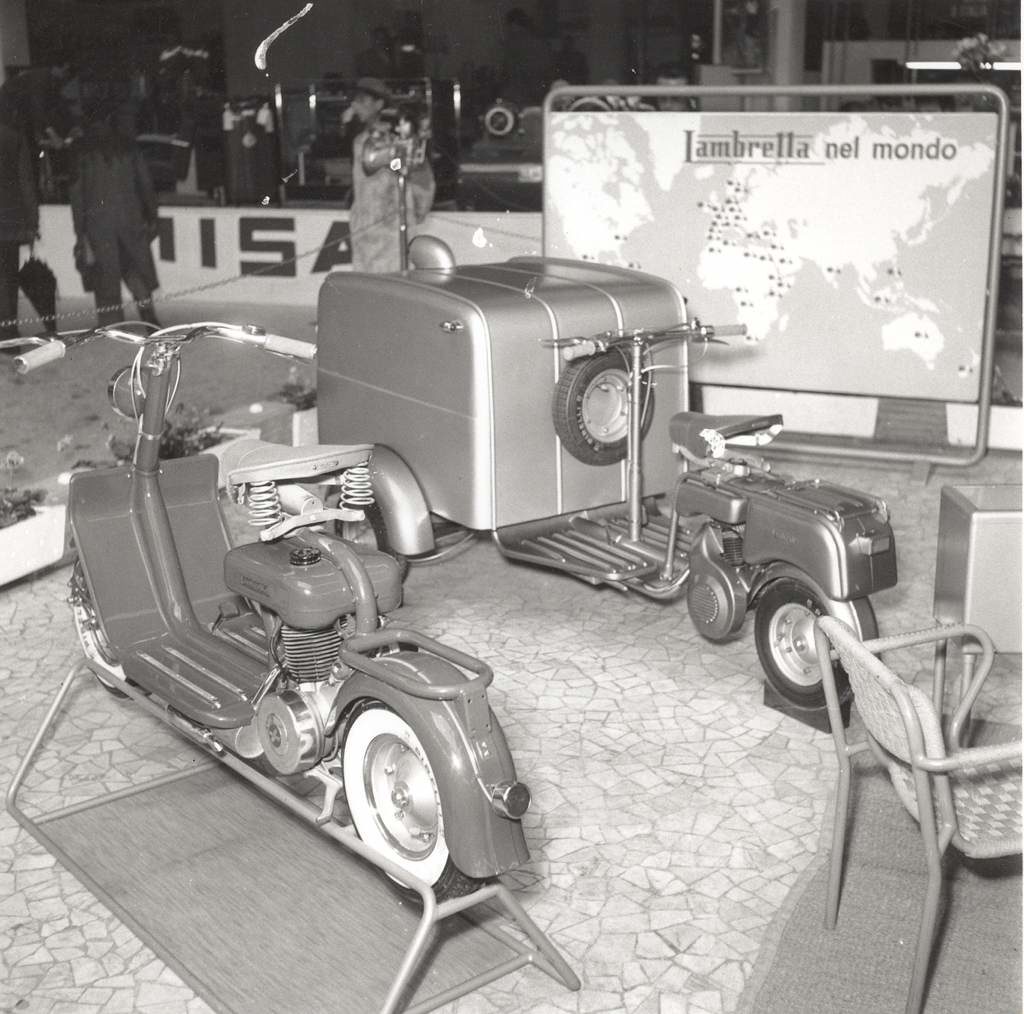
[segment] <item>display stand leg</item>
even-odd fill
[[[420,896],[423,908],[419,922],[380,1010],[380,1014],[425,1014],[527,965],[534,965],[571,991],[580,989],[580,979],[506,886],[496,881],[466,896],[439,902],[431,887],[368,847],[357,837],[351,827],[322,822],[320,806],[297,796],[273,779],[259,773],[239,758],[232,756],[194,727],[175,723],[170,726],[252,784],[333,840]],[[433,928],[445,918],[460,914],[514,951],[515,955],[485,971],[412,1006],[402,1007],[402,1000],[426,954]],[[17,795],[26,776],[78,678],[92,673],[85,660],[75,664],[65,677],[17,769],[4,797],[8,810],[21,826],[53,853],[58,854],[42,825],[62,816],[193,775],[200,767],[177,771],[31,819],[17,806]],[[498,909],[529,939],[529,945],[481,924],[478,908],[485,905]],[[129,684],[122,689],[141,707],[167,724],[166,710]]]

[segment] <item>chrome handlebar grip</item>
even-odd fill
[[[58,340],[51,340],[35,348],[30,350],[15,357],[13,363],[17,374],[26,374],[48,363],[64,358],[66,351],[66,347],[64,343]]]

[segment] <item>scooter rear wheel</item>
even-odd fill
[[[845,602],[830,599],[806,583],[787,577],[774,581],[765,588],[758,601],[755,613],[755,646],[768,682],[786,700],[797,707],[810,710],[824,709],[826,704],[814,636],[814,622],[818,616],[831,615],[849,624],[862,640],[877,636],[877,623],[870,601],[866,598]],[[846,672],[838,665],[834,669],[840,701],[850,694]]]
[[[376,704],[363,708],[347,725],[342,746],[342,764],[346,798],[354,828],[360,839],[404,870],[431,885],[438,900],[465,895],[483,882],[465,875],[453,863],[445,839],[444,816],[436,779],[430,761],[415,732],[399,714],[384,705]]]

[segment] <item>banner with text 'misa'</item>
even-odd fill
[[[562,112],[549,114],[545,144],[544,253],[637,268],[672,280],[688,300],[690,314],[709,324],[745,324],[750,339],[711,353],[695,365],[695,378],[710,384],[963,401],[978,400],[995,175],[996,115],[979,113],[721,113],[632,111],[604,113]]]

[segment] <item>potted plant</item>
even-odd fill
[[[66,509],[64,505],[48,505],[44,503],[46,492],[41,489],[24,489],[5,484],[0,491],[0,587],[60,561],[65,553],[65,527]],[[17,451],[10,451],[3,462],[5,470],[12,474],[24,461]]]

